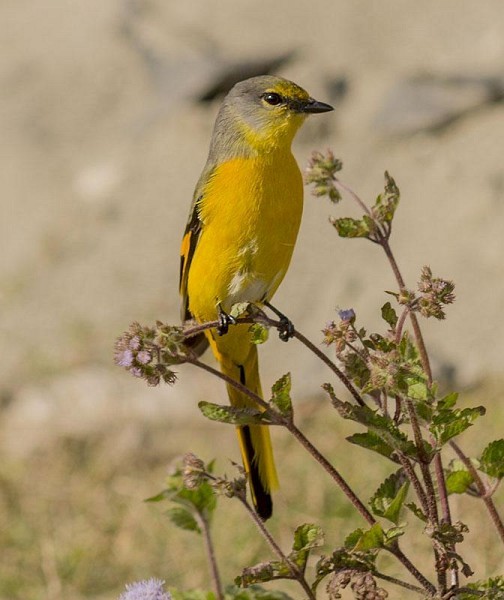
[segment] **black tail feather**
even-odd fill
[[[263,521],[269,519],[272,515],[272,498],[270,493],[265,489],[260,477],[254,449],[251,438],[249,425],[241,427],[245,446],[246,444],[247,453],[250,458],[249,486],[251,490],[253,503],[256,511]]]

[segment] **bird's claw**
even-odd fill
[[[220,305],[219,306],[218,321],[217,332],[219,336],[227,334],[229,329],[229,325],[235,325],[237,322],[235,318],[224,311]]]
[[[278,309],[271,305],[268,301],[264,301],[264,305],[274,312],[279,318],[279,322],[277,326],[277,329],[279,333],[279,337],[282,341],[286,342],[290,339],[295,336],[295,329],[293,323],[282,313]]]
[[[280,319],[279,324],[277,328],[279,333],[279,337],[282,341],[286,342],[294,336],[295,331],[294,324],[285,316],[281,316]]]

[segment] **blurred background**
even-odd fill
[[[221,384],[182,366],[176,387],[149,389],[112,364],[114,340],[133,320],[179,322],[178,251],[195,183],[204,164],[214,120],[223,93],[237,80],[270,71],[296,81],[318,99],[335,105],[335,112],[310,119],[298,136],[293,150],[303,168],[313,150],[331,148],[345,165],[340,178],[370,203],[382,189],[385,169],[394,176],[403,194],[391,242],[408,285],[413,288],[423,265],[456,283],[457,300],[444,321],[422,324],[437,377],[446,388],[464,390],[464,402],[484,403],[488,410],[483,427],[491,439],[503,434],[504,259],[504,13],[501,0],[452,0],[438,1],[290,0],[194,0],[187,2],[152,0],[3,0],[0,6],[1,253],[0,258],[0,599],[115,599],[127,581],[156,575],[172,585],[209,587],[203,553],[196,536],[174,531],[159,507],[141,503],[162,488],[164,475],[175,456],[191,450],[208,460],[216,456],[220,470],[230,470],[228,458],[239,460],[233,431],[223,425],[205,422],[196,408],[197,400],[223,401]],[[357,214],[348,199],[336,207],[307,193],[303,224],[292,266],[274,301],[311,340],[320,342],[322,326],[341,308],[354,307],[359,323],[369,329],[381,327],[379,309],[396,283],[379,249],[364,241],[338,239],[327,216]],[[294,372],[293,395],[301,422],[345,474],[355,470],[341,436],[349,434],[333,415],[319,387],[331,374],[295,342],[283,346],[274,334],[261,350],[264,389],[287,370]],[[350,509],[282,431],[274,433],[283,484],[276,503],[288,522],[273,519],[271,526],[286,546],[295,525],[325,515],[333,546],[352,526]],[[264,545],[250,530],[231,532],[229,527],[217,539],[227,582],[245,565],[266,557]],[[479,578],[497,572],[503,555],[494,550],[493,534],[470,539]],[[240,508],[223,499],[222,522],[241,523]],[[464,520],[478,522],[475,501],[457,499]],[[384,466],[361,492],[368,498],[389,467]],[[462,443],[479,452],[486,442],[470,432]]]

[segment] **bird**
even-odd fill
[[[246,302],[261,307],[268,304],[283,279],[290,263],[303,212],[303,184],[301,172],[291,150],[294,136],[309,114],[330,112],[334,107],[314,99],[299,85],[278,76],[262,75],[239,82],[225,96],[216,118],[207,161],[197,183],[181,246],[180,277],[181,311],[182,321],[202,323],[218,321],[219,327],[206,330],[188,342],[199,357],[209,345],[220,366],[221,372],[262,397],[258,360],[257,345],[251,342],[250,325],[241,323],[235,324],[230,314],[233,305]],[[263,521],[271,517],[273,508],[272,492],[279,486],[268,426],[255,424],[236,427],[241,454],[255,511]],[[252,400],[230,384],[226,384],[231,406],[257,408]]]

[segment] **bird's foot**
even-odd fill
[[[274,312],[279,319],[279,324],[277,325],[277,329],[279,333],[279,337],[282,341],[286,342],[293,337],[295,333],[295,329],[294,325],[291,320],[268,302],[265,300],[264,305]]]
[[[235,325],[237,322],[235,318],[224,311],[220,303],[219,302],[218,309],[218,321],[217,332],[219,336],[225,335],[229,329],[229,325]]]

